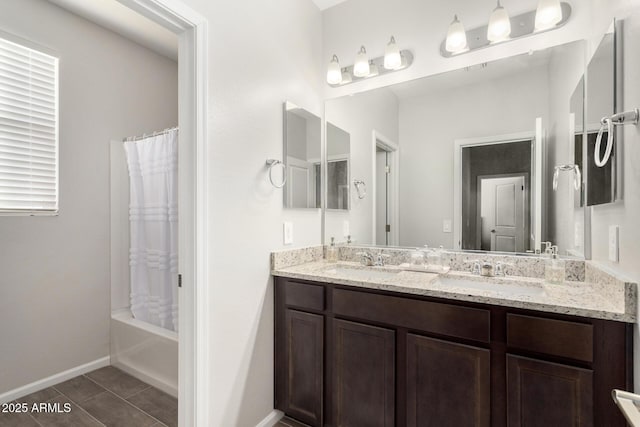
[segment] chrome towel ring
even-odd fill
[[[364,199],[367,193],[366,184],[364,181],[356,179],[355,180],[354,178],[353,183],[356,189],[357,194],[359,199]]]
[[[269,159],[265,161],[268,168],[268,172],[269,180],[275,188],[281,188],[285,185],[287,180],[286,171],[286,165],[282,161],[275,159]],[[280,165],[281,165],[283,169],[283,176],[281,184],[276,184],[273,179],[272,172],[274,167]]]
[[[559,165],[554,167],[553,182],[553,191],[557,191],[558,186],[559,172],[562,171],[573,171],[574,175],[574,189],[579,190],[581,186],[581,174],[579,166],[574,164],[565,164],[563,165]]]
[[[601,126],[597,135],[594,153],[594,159],[596,166],[601,167],[605,166],[610,157],[613,146],[614,138],[614,125],[634,124],[638,124],[640,113],[638,109],[619,113],[609,117],[603,117],[601,120]],[[602,158],[600,154],[602,139],[605,129],[607,132],[607,143],[604,156]]]

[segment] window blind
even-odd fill
[[[14,42],[0,38],[0,213],[19,213],[56,212],[58,208],[58,59]]]

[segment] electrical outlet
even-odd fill
[[[285,245],[288,245],[293,244],[293,226],[292,222],[284,222],[283,227],[283,240]]]
[[[443,232],[446,233],[451,233],[452,231],[452,222],[450,219],[447,219],[443,220]]]
[[[609,260],[613,262],[619,262],[619,226],[615,225],[611,225],[609,228],[609,235],[608,244]]]
[[[348,220],[344,220],[343,223],[342,232],[343,230],[343,236],[346,237],[350,235],[350,224]]]

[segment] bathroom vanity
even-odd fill
[[[612,388],[632,390],[632,330],[635,319],[635,287],[628,284],[571,282],[552,286],[537,278],[479,278],[463,272],[440,275],[402,270],[396,267],[374,268],[347,262],[332,264],[317,260],[298,265],[274,268],[275,284],[275,407],[291,417],[312,426],[622,426],[627,425],[610,397]]]

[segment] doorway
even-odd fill
[[[377,245],[398,245],[399,234],[398,213],[398,178],[399,172],[398,145],[393,141],[383,135],[380,132],[373,130],[373,171],[372,175],[373,181],[373,242]]]
[[[528,174],[505,174],[501,175],[478,176],[478,200],[477,205],[481,208],[478,216],[477,237],[480,241],[478,247],[482,250],[510,252],[523,252],[527,249],[526,238],[528,234],[528,218],[529,205],[527,196],[529,184]]]

